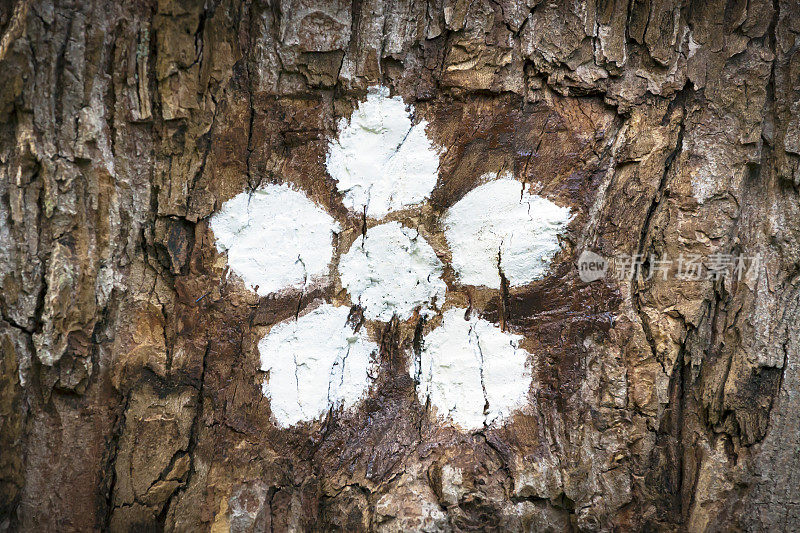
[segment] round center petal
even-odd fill
[[[441,278],[443,267],[431,246],[414,230],[403,226],[396,221],[369,228],[364,236],[359,237],[339,262],[339,271],[343,287],[347,289],[354,301],[362,306],[367,319],[388,321],[396,314],[402,321],[410,318],[416,308],[423,308],[423,314],[440,307],[446,292],[446,286]]]

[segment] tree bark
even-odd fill
[[[338,0],[74,1],[0,0],[0,365],[0,529],[24,531],[148,530],[191,531],[375,530],[649,531],[794,530],[800,527],[800,138],[800,4],[794,0],[510,2],[506,0]],[[208,223],[228,199],[269,184],[290,184],[335,218],[342,230],[335,257],[372,223],[347,209],[324,163],[338,124],[379,84],[412,105],[441,154],[437,185],[424,207],[391,215],[424,233],[446,264],[449,258],[439,219],[488,173],[508,172],[574,215],[543,278],[521,287],[479,288],[457,284],[446,267],[447,302],[523,338],[533,378],[526,405],[505,422],[468,432],[444,421],[419,401],[408,363],[437,318],[362,322],[379,347],[377,380],[360,406],[288,428],[278,427],[264,391],[258,344],[273,325],[301,316],[320,302],[352,305],[338,275],[312,289],[259,297],[229,272]],[[760,257],[761,269],[754,278],[727,275],[693,280],[655,274],[655,260],[692,256],[707,265],[718,255]],[[585,250],[609,257],[642,257],[635,276],[582,282],[576,264]]]

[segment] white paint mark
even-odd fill
[[[329,214],[316,205],[302,193],[291,189],[286,185],[268,185],[251,193],[244,192],[224,203],[220,211],[212,217],[210,225],[215,235],[217,248],[220,252],[227,251],[228,263],[232,271],[239,275],[251,290],[257,288],[257,295],[263,296],[291,288],[301,288],[323,280],[328,276],[330,263],[333,252],[332,240],[334,233],[340,232],[340,227]]]
[[[341,119],[338,126],[339,132],[338,140],[330,142],[326,163],[329,174],[337,181],[337,189],[344,195],[344,203],[347,208],[357,212],[366,212],[367,216],[380,218],[392,211],[419,204],[427,198],[435,186],[438,178],[439,152],[428,138],[425,131],[428,123],[424,120],[413,126],[411,119],[412,107],[407,108],[399,96],[390,98],[388,88],[378,87],[370,90],[365,102],[360,103],[349,119]]]
[[[273,417],[279,427],[290,427],[300,422],[319,419],[332,407],[352,408],[365,395],[374,379],[374,358],[378,349],[377,344],[369,340],[363,330],[356,332],[347,322],[349,308],[324,304],[295,320],[276,324],[258,344],[261,361],[261,369],[270,373],[263,385],[263,392],[270,400]]]
[[[389,321],[395,314],[402,320],[410,319],[415,309],[422,308],[422,314],[428,314],[433,309],[439,309],[445,298],[446,286],[441,277],[443,270],[442,264],[431,247],[417,231],[403,226],[397,222],[391,222],[367,229],[366,239],[362,236],[355,241],[348,252],[340,259],[339,270],[343,287],[347,289],[354,301],[364,307],[367,319]]]
[[[419,359],[415,361],[409,371],[418,382],[417,393],[420,403],[425,405],[429,399],[440,418],[448,418],[464,430],[475,430],[500,422],[527,403],[531,377],[528,365],[529,353],[519,347],[521,336],[501,331],[496,325],[476,317],[465,320],[466,309],[454,308],[444,312],[442,324],[424,337],[423,347]]]
[[[559,206],[545,198],[523,191],[523,184],[506,173],[497,179],[475,188],[449,209],[443,220],[445,235],[452,253],[452,265],[462,283],[466,285],[481,285],[499,290],[501,283],[500,268],[511,286],[521,286],[542,277],[559,248],[558,234],[562,232],[571,218],[569,208]]]

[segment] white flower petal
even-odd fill
[[[498,289],[501,283],[500,268],[511,286],[521,286],[540,278],[545,274],[550,262],[559,249],[558,233],[562,233],[571,218],[569,208],[559,206],[545,198],[523,191],[523,184],[506,175],[473,189],[448,210],[443,220],[445,235],[452,253],[452,265],[461,283]]]
[[[257,294],[263,296],[290,288],[302,288],[327,277],[333,250],[332,241],[334,234],[341,230],[333,218],[303,194],[284,185],[268,185],[251,193],[244,192],[224,203],[221,209],[211,218],[210,227],[214,233],[218,250],[227,252],[228,263],[232,271],[241,277],[251,291],[258,287]]]
[[[366,395],[373,380],[374,359],[378,350],[377,344],[369,340],[363,330],[355,332],[347,322],[349,308],[325,304],[296,319],[276,324],[258,344],[262,370],[270,372],[263,386],[263,393],[269,398],[273,417],[279,427],[290,427],[300,422],[320,419],[332,407],[352,408]]]
[[[464,430],[476,430],[502,421],[527,403],[531,379],[528,363],[529,353],[519,347],[521,336],[503,332],[496,326],[480,318],[465,319],[466,308],[453,308],[444,313],[442,324],[424,337],[423,347],[419,360],[415,360],[409,371],[412,377],[418,380],[417,391],[419,401],[424,406],[429,400],[440,418],[449,419]]]
[[[399,96],[389,97],[388,89],[380,87],[369,92],[366,102],[360,103],[349,119],[340,119],[338,140],[330,142],[326,163],[329,174],[337,181],[337,190],[343,194],[345,207],[357,213],[366,210],[367,217],[380,218],[392,211],[421,203],[428,197],[435,186],[438,178],[439,154],[426,134],[427,122],[421,121],[413,126],[409,110]]]

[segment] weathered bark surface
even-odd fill
[[[796,530],[800,525],[800,148],[800,5],[794,0],[513,2],[506,0],[317,1],[157,0],[136,2],[7,0],[0,2],[0,478],[0,530],[15,530],[372,530]],[[369,86],[389,86],[429,121],[432,138],[447,149],[430,206],[396,218],[421,228],[436,247],[444,246],[436,218],[488,172],[506,169],[576,213],[549,275],[524,289],[499,292],[449,286],[448,298],[521,335],[534,357],[530,407],[503,426],[472,434],[457,431],[428,417],[406,369],[418,321],[369,326],[381,345],[379,385],[359,409],[285,431],[272,424],[256,344],[272,324],[293,316],[316,298],[348,303],[338,280],[312,293],[259,299],[226,274],[207,221],[226,199],[264,183],[294,183],[339,220],[348,238],[362,231],[362,218],[347,213],[324,165],[326,143]],[[661,279],[580,283],[574,261],[586,249],[606,255],[761,254],[764,269],[757,281]]]

